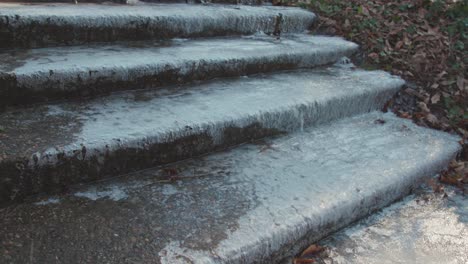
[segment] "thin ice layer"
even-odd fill
[[[406,194],[422,177],[435,174],[446,165],[459,149],[458,137],[417,126],[409,120],[399,119],[393,115],[374,112],[271,140],[244,145],[232,150],[174,164],[162,169],[152,169],[113,181],[72,189],[69,195],[54,197],[59,203],[32,202],[0,210],[0,238],[7,252],[0,255],[1,262],[27,262],[33,250],[35,261],[42,263],[52,262],[57,258],[64,262],[109,262],[113,263],[144,262],[169,264],[182,263],[278,263],[292,247],[301,248]],[[44,197],[45,202],[51,197]]]

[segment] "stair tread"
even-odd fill
[[[41,192],[54,192],[63,191],[72,184],[93,181],[121,174],[178,161],[216,151],[261,138],[296,131],[309,126],[381,108],[405,82],[401,79],[381,71],[365,72],[347,64],[333,67],[273,73],[215,80],[195,85],[166,87],[168,89],[127,91],[90,100],[72,101],[54,104],[45,104],[2,112],[0,118],[2,128],[0,144],[0,207],[12,201],[20,201],[26,196]]]
[[[59,260],[65,262],[114,262],[202,263],[277,263],[290,248],[304,246],[407,194],[422,176],[434,174],[444,167],[459,149],[458,137],[417,126],[409,120],[400,119],[389,113],[375,112],[338,121],[260,143],[244,145],[232,150],[178,163],[166,168],[149,170],[111,181],[73,188],[68,195],[43,198],[1,210],[0,240],[4,241],[5,253],[0,255],[3,262],[28,262],[31,255],[31,249],[40,245],[41,249],[33,251],[36,262],[47,263]],[[168,175],[174,178],[168,181]]]
[[[182,39],[160,42],[135,42],[110,45],[91,45],[87,46],[44,48],[25,50],[11,50],[0,52],[0,84],[2,74],[11,78],[4,78],[5,85],[0,85],[1,98],[0,103],[9,104],[28,102],[28,98],[33,101],[38,101],[63,97],[78,97],[83,94],[102,94],[111,91],[126,89],[156,88],[163,85],[185,83],[196,80],[245,75],[275,70],[284,70],[322,65],[334,62],[343,56],[349,56],[357,49],[357,45],[339,38],[296,34],[283,38],[279,41],[272,37],[261,35],[238,38],[223,38],[190,40]],[[7,82],[13,82],[10,86]]]
[[[281,12],[282,16],[281,28],[282,32],[299,33],[308,29],[315,19],[315,15],[307,10],[291,7],[232,5],[207,5],[171,4],[119,5],[85,4],[78,5],[53,3],[28,5],[11,3],[0,5],[0,24],[5,30],[0,32],[4,39],[0,46],[33,45],[59,45],[100,41],[134,40],[181,37],[218,36],[237,34],[250,34],[260,31],[273,33],[275,29],[276,18]]]
[[[191,39],[175,39],[162,42],[130,42],[119,44],[110,44],[63,47],[57,47],[17,50],[5,50],[0,53],[0,71],[6,73],[14,73],[18,75],[41,74],[48,76],[51,70],[56,74],[71,72],[86,72],[104,69],[144,67],[164,66],[189,61],[220,61],[249,59],[269,57],[279,57],[286,55],[301,55],[331,52],[344,53],[349,50],[355,50],[357,45],[338,37],[314,36],[310,35],[294,34],[277,40],[273,37],[260,35],[235,38],[231,37],[225,38]]]
[[[277,113],[298,107],[320,105],[312,118],[318,121],[325,120],[339,112],[341,115],[352,114],[352,109],[328,109],[329,112],[323,112],[331,101],[349,101],[358,95],[369,95],[370,109],[383,102],[404,83],[401,79],[381,71],[367,71],[336,67],[322,68],[264,74],[247,77],[220,79],[196,85],[174,86],[159,90],[144,90],[121,92],[91,100],[38,105],[28,108],[9,111],[0,114],[0,122],[3,128],[0,152],[7,159],[28,158],[35,153],[41,156],[65,152],[73,152],[86,146],[89,150],[106,146],[137,146],[142,141],[149,143],[169,141],[179,137],[205,132],[211,133],[215,139],[223,136],[216,134],[225,127],[232,125],[241,127],[252,122],[260,122],[267,127],[288,130],[289,121],[273,119],[262,120],[261,114]],[[291,128],[296,127],[297,118],[290,120]],[[365,102],[366,96],[363,101],[353,103],[358,108]]]

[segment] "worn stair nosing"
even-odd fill
[[[332,63],[344,56],[349,56],[355,52],[358,46],[341,38],[303,35],[299,34],[285,37],[279,41],[267,36],[255,36],[240,38],[229,38],[194,40],[175,40],[162,43],[128,43],[124,45],[105,45],[77,47],[51,48],[28,50],[6,51],[0,54],[0,106],[21,105],[64,98],[77,98],[94,96],[120,90],[156,88],[166,85],[180,84],[222,77],[240,76],[272,71],[311,67]]]
[[[2,201],[15,200],[29,194],[45,191],[53,191],[74,183],[94,180],[192,157],[263,137],[299,130],[305,127],[376,109],[380,109],[403,84],[402,80],[382,72],[368,72],[357,70],[332,68],[328,70],[308,70],[229,80],[220,80],[201,86],[198,90],[191,86],[189,90],[168,91],[166,95],[157,91],[135,92],[120,94],[90,102],[39,106],[26,111],[3,113],[0,117],[7,139],[3,144],[5,157],[0,164],[0,173]],[[37,148],[23,149],[24,140],[36,142]]]
[[[267,33],[275,32],[277,16],[282,15],[281,29],[283,33],[300,33],[306,31],[312,24],[316,16],[311,12],[297,8],[277,7],[222,5],[153,4],[138,6],[114,5],[109,6],[88,4],[84,5],[62,4],[33,5],[9,4],[3,4],[0,8],[0,48],[25,46],[30,47],[53,45],[66,45],[99,42],[134,40],[205,37],[252,34],[261,31]]]

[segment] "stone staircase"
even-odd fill
[[[385,72],[360,70],[343,58],[357,52],[357,45],[336,37],[309,35],[306,31],[316,19],[313,13],[296,8],[265,6],[175,4],[104,5],[100,4],[36,4],[0,3],[0,206],[0,263],[277,263],[311,243],[403,197],[425,177],[438,173],[459,150],[458,137],[416,126],[409,121],[379,111],[405,82]]]

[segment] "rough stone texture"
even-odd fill
[[[3,131],[0,143],[0,193],[2,202],[22,198],[25,194],[60,190],[72,183],[94,180],[109,176],[176,161],[267,136],[300,130],[305,127],[380,108],[404,84],[401,79],[380,71],[369,72],[336,66],[327,69],[305,70],[213,81],[202,85],[161,90],[131,91],[89,101],[35,106],[28,109],[3,112],[0,116]]]
[[[220,77],[232,77],[271,71],[301,68],[333,63],[342,57],[351,55],[357,48],[356,44],[332,37],[315,37],[308,35],[291,35],[278,41],[274,38],[259,34],[260,35],[240,38],[229,38],[194,40],[176,40],[161,42],[134,42],[117,45],[104,45],[72,47],[47,48],[27,50],[11,50],[0,52],[0,106],[24,104],[61,98],[68,98],[97,95],[118,90],[152,88]]]
[[[102,42],[132,40],[165,39],[177,37],[181,38],[190,37],[203,37],[249,34],[259,32],[272,33],[275,29],[277,17],[281,12],[283,19],[281,30],[285,33],[300,33],[308,29],[316,18],[313,13],[297,8],[265,6],[257,7],[242,5],[198,5],[176,4],[151,4],[130,6],[126,5],[109,5],[87,4],[78,5],[68,4],[48,4],[26,5],[10,3],[2,3],[0,7],[0,47],[7,47],[57,45],[66,45],[95,42]]]
[[[148,170],[111,181],[71,189],[67,195],[38,198],[20,205],[0,209],[0,263],[171,263],[277,263],[296,245],[306,245],[407,194],[424,175],[433,175],[443,168],[459,149],[458,138],[441,132],[418,127],[408,120],[399,119],[392,115],[374,112],[271,140],[244,145],[232,150],[178,163],[165,168]]]
[[[451,189],[447,190],[448,197],[436,194],[431,190],[425,189],[395,204],[320,242],[330,248],[328,255],[324,260],[325,263],[335,264],[348,263],[387,264],[396,263],[435,264],[445,263],[462,264],[468,263],[468,199],[464,196]]]

